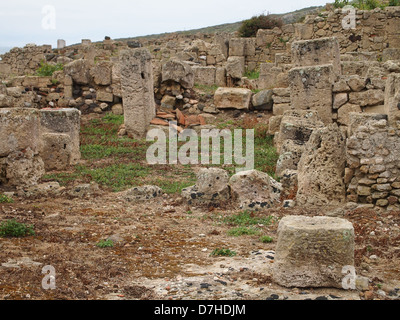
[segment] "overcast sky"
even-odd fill
[[[193,1],[171,0],[143,0],[139,1],[119,0],[99,0],[95,1],[81,0],[56,1],[52,0],[16,0],[10,1],[0,0],[0,47],[6,47],[23,46],[28,43],[57,45],[57,39],[66,39],[67,45],[77,43],[84,39],[95,41],[103,40],[106,35],[112,38],[121,38],[144,35],[187,30],[240,21],[264,13],[284,13],[311,6],[324,5],[330,1],[324,0],[234,0],[227,1],[215,0],[199,0]]]

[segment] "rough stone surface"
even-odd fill
[[[352,123],[349,136],[346,147],[346,156],[348,171],[346,182],[348,200],[363,204],[374,205],[381,207],[386,207],[390,205],[394,208],[400,209],[399,193],[400,186],[398,158],[400,151],[399,139],[400,133],[389,126],[387,120],[383,119],[379,119],[379,115],[371,115],[367,117],[362,114],[351,114]]]
[[[188,63],[181,61],[173,59],[168,62],[162,66],[162,82],[170,81],[174,81],[180,84],[185,88],[190,89],[188,88],[193,88],[195,79],[195,75],[191,67]]]
[[[33,152],[38,153],[40,146],[40,112],[34,109],[22,108],[0,109],[0,157],[5,157],[14,151],[18,151],[30,148]]]
[[[136,187],[123,192],[123,198],[128,201],[145,201],[149,200],[162,196],[163,192],[162,189],[157,186],[153,186],[145,185],[147,186]]]
[[[44,164],[41,158],[37,155],[29,148],[22,151],[16,151],[9,154],[5,161],[6,168],[5,171],[6,184],[13,186],[28,186],[37,184],[38,182],[45,173]]]
[[[203,66],[194,66],[192,68],[194,75],[194,83],[197,84],[202,85],[211,86],[215,85],[216,81],[216,68],[212,66],[205,67]]]
[[[338,123],[342,124],[343,125],[349,125],[349,115],[350,113],[359,112],[361,113],[362,111],[361,107],[359,105],[355,105],[350,103],[346,103],[345,105],[341,106],[339,110],[338,111],[338,120],[337,118]]]
[[[274,101],[272,98],[273,94],[273,90],[263,90],[252,96],[252,103],[253,107],[257,110],[268,110],[268,111],[272,110]]]
[[[389,124],[398,128],[400,123],[400,74],[390,74],[387,80],[385,95],[385,110],[389,117]]]
[[[147,49],[138,48],[121,51],[120,56],[121,80],[121,84],[124,107],[125,125],[128,134],[136,138],[143,138],[147,131],[151,121],[155,118],[156,112],[156,107],[154,99],[154,92],[153,73],[151,61],[151,55]]]
[[[313,131],[317,128],[322,128],[324,125],[319,117],[318,112],[311,110],[294,110],[285,112],[282,118],[281,117],[279,132],[275,137],[275,145],[280,153],[281,147],[286,140],[293,140],[297,142],[297,144],[305,144],[309,139]]]
[[[44,163],[46,171],[57,170],[62,170],[67,168],[71,163],[71,159],[73,155],[72,145],[71,141],[71,137],[67,134],[49,133],[43,133],[42,136],[42,148],[40,152],[40,155]]]
[[[81,113],[78,109],[71,108],[65,109],[43,109],[40,111],[41,133],[43,135],[48,133],[57,134],[64,134],[69,135],[70,139],[59,137],[54,142],[64,149],[59,152],[67,152],[61,157],[65,159],[69,153],[69,163],[64,163],[67,165],[76,163],[81,158],[80,147],[80,121]],[[45,146],[45,152],[52,152],[53,147],[50,142],[50,136],[47,136]],[[51,158],[46,157],[46,167],[51,166]],[[64,141],[64,144],[61,142]]]
[[[296,41],[292,43],[292,63],[297,67],[311,66],[320,65],[331,64],[333,65],[333,69],[336,74],[341,74],[340,55],[340,48],[338,40],[335,38],[319,38],[319,39]]]
[[[282,286],[287,287],[327,287],[342,288],[342,281],[345,276],[342,272],[344,267],[350,266],[354,266],[354,229],[352,224],[346,220],[338,218],[324,217],[315,217],[289,216],[282,219],[279,225],[278,232],[278,241],[276,249],[273,277],[276,282]]]
[[[289,170],[297,170],[298,164],[304,151],[305,147],[304,142],[296,140],[291,140],[289,139],[284,141],[281,148],[281,152],[276,167],[276,176],[281,177],[284,171]]]
[[[282,188],[280,184],[271,178],[268,174],[255,170],[244,171],[232,176],[229,182],[233,199],[241,209],[248,210],[256,210],[273,207],[280,202],[280,193]]]
[[[82,59],[78,59],[64,66],[64,73],[72,77],[73,81],[77,84],[81,85],[85,85],[89,84],[90,80],[89,66],[86,60]]]
[[[252,91],[248,89],[240,88],[218,88],[214,96],[214,103],[217,109],[229,109],[248,110],[250,106],[250,103],[252,95]]]
[[[218,205],[222,202],[227,202],[230,198],[230,190],[228,185],[229,181],[229,175],[225,170],[216,168],[212,168],[208,169],[201,169],[197,175],[197,180],[196,185],[182,190],[182,195],[190,204],[209,205],[216,204]]]
[[[333,102],[332,95],[333,85],[336,79],[332,65],[325,65],[321,66],[301,67],[290,69],[289,76],[291,87],[291,94],[292,108],[303,110],[309,109],[318,111],[318,113],[325,125],[332,123],[332,108]]]
[[[344,176],[346,160],[345,145],[345,139],[342,133],[336,124],[333,124],[320,129],[314,130],[306,146],[298,166],[298,179],[299,183],[298,187],[297,200],[298,204],[302,206],[320,206],[325,205],[336,206],[345,202],[346,194],[344,180]]]
[[[228,59],[226,67],[227,76],[230,76],[231,78],[238,79],[242,78],[245,71],[245,58],[243,57],[236,56],[232,56],[228,58]]]
[[[102,61],[98,63],[94,66],[94,67],[90,69],[90,74],[93,79],[94,83],[98,85],[105,86],[111,85],[112,79],[112,63],[107,61]]]

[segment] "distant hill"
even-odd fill
[[[2,54],[6,53],[12,49],[12,47],[0,47],[0,54]]]
[[[168,33],[156,34],[136,37],[115,39],[115,40],[120,41],[126,41],[142,39],[156,39],[171,34],[175,34],[192,35],[200,33],[205,34],[212,34],[218,32],[225,32],[232,33],[238,31],[242,23],[242,21],[239,22],[222,24],[220,25],[207,27],[185,31],[180,31]],[[322,10],[326,6],[314,6],[283,14],[271,14],[272,17],[280,17],[285,24],[294,23],[298,22],[306,16],[312,14],[317,13]]]

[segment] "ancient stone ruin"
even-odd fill
[[[223,204],[239,210],[256,211],[278,208],[321,208],[322,215],[338,208],[368,208],[387,213],[400,210],[400,6],[370,11],[357,10],[357,29],[343,29],[341,22],[346,15],[345,9],[329,10],[307,17],[303,23],[286,24],[271,30],[259,30],[255,38],[238,38],[236,34],[220,33],[209,35],[170,35],[160,39],[144,39],[126,42],[107,39],[97,44],[85,39],[80,45],[68,46],[61,39],[57,48],[30,45],[14,49],[2,56],[0,66],[0,185],[17,188],[37,185],[46,172],[66,170],[80,161],[80,129],[82,116],[111,113],[124,116],[124,125],[120,128],[119,136],[128,136],[137,140],[144,139],[149,129],[158,128],[167,132],[171,122],[180,135],[187,129],[217,128],[207,123],[207,119],[221,115],[234,119],[246,114],[267,115],[268,133],[274,136],[274,144],[279,154],[275,179],[261,171],[251,170],[232,175],[222,168],[198,168],[196,185],[182,189],[180,196],[185,205],[207,208],[218,208]],[[288,216],[280,221],[273,278],[282,287],[342,287],[342,267],[354,265],[355,228],[342,217],[316,217]],[[153,200],[164,195],[159,187],[146,185],[127,190],[123,198],[129,202]],[[42,62],[63,67],[49,76],[35,75]],[[196,88],[206,88],[212,93],[196,95]],[[249,79],[248,73],[259,71],[258,79]]]

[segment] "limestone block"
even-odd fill
[[[227,76],[229,76],[235,79],[239,79],[242,78],[245,71],[245,57],[232,56],[228,58],[226,66],[226,70]]]
[[[112,63],[107,61],[100,61],[102,62],[98,62],[95,66],[90,69],[90,74],[92,77],[95,84],[103,86],[107,86],[111,85],[112,77]]]
[[[276,67],[274,63],[260,63],[260,76],[258,82],[258,87],[261,89],[284,88],[288,86],[287,72],[286,72],[280,67]]]
[[[352,224],[348,221],[340,218],[320,217],[289,216],[283,218],[280,223],[278,229],[278,240],[276,251],[273,275],[273,279],[280,285],[286,287],[326,287],[343,288],[342,284],[343,280],[346,275],[342,273],[345,267],[354,266],[354,229]]]
[[[248,89],[240,88],[218,88],[214,96],[214,103],[217,109],[231,109],[248,110],[250,106],[250,103],[252,95],[252,91]]]
[[[45,171],[60,170],[64,170],[71,164],[71,160],[73,153],[71,138],[68,134],[50,133],[44,133],[42,136],[42,146],[41,150],[40,155],[44,163]]]
[[[272,179],[268,174],[255,170],[241,172],[235,175],[230,179],[229,184],[231,190],[232,198],[237,204],[240,209],[247,210],[256,210],[273,207],[280,202],[281,184]]]
[[[298,164],[304,151],[305,147],[303,142],[294,140],[285,140],[282,145],[281,149],[281,153],[276,166],[276,175],[280,178],[285,170],[297,170]]]
[[[268,133],[271,135],[275,135],[275,133],[279,132],[282,118],[284,116],[280,115],[276,115],[278,116],[274,116],[269,119],[269,126]]]
[[[195,79],[195,75],[191,67],[188,63],[178,60],[172,59],[162,66],[162,82],[170,81],[171,80],[181,84],[184,88],[188,89],[193,88]]]
[[[320,206],[324,205],[331,206],[339,205],[345,202],[345,198],[346,194],[345,190],[344,177],[346,161],[346,144],[344,135],[335,123],[323,128],[314,130],[309,140],[306,145],[300,161],[298,165],[298,173],[299,189],[297,195],[297,201],[300,206]]]
[[[296,41],[292,43],[292,62],[295,67],[299,67],[320,65],[333,64],[333,70],[337,75],[341,74],[340,53],[339,41],[335,38],[321,38],[317,39],[300,41]]]
[[[313,36],[314,31],[314,27],[312,24],[296,23],[294,24],[295,32],[295,38],[301,40],[308,40],[312,38]]]
[[[292,106],[289,104],[278,104],[274,103],[273,108],[273,114],[274,116],[278,116],[282,115],[286,112],[292,110]]]
[[[40,114],[36,109],[24,108],[4,108],[0,110],[0,157],[5,157],[15,151],[25,150],[25,149],[30,148],[36,155],[39,151],[40,147]]]
[[[124,116],[126,129],[129,134],[136,138],[143,138],[146,134],[151,121],[156,117],[156,107],[154,97],[154,91],[153,72],[151,60],[152,58],[150,52],[146,49],[138,48],[134,49],[124,50],[120,52],[121,84],[122,94],[124,106]],[[179,81],[179,74],[182,75],[187,71],[192,73],[191,84],[194,80],[194,76],[191,69],[186,68],[186,65],[172,61],[167,63],[167,67],[163,73],[163,78],[168,79],[171,77]],[[183,71],[183,73],[178,72],[178,70]]]
[[[110,102],[110,103],[114,101],[114,97],[113,93],[109,92],[105,90],[98,90],[96,93],[96,98],[98,101],[105,102]]]
[[[246,52],[246,39],[244,38],[231,38],[229,42],[229,56],[245,56]]]
[[[291,100],[293,109],[297,109],[304,110],[309,109],[318,111],[318,113],[322,120],[326,125],[332,122],[332,108],[333,104],[332,91],[336,76],[331,65],[324,65],[320,66],[298,67],[290,70],[289,75],[291,91]]]
[[[226,68],[222,67],[218,67],[216,70],[215,80],[215,84],[219,87],[226,87],[227,83],[226,82]]]
[[[348,78],[347,83],[352,91],[357,92],[362,91],[366,86],[366,78],[358,76],[359,75],[353,75]]]
[[[272,90],[263,90],[252,96],[252,103],[253,107],[257,110],[272,110],[273,104],[274,102],[272,98],[273,92]]]
[[[338,117],[337,121],[341,124],[346,126],[350,124],[349,115],[351,113],[357,112],[361,113],[362,111],[361,107],[359,105],[355,105],[350,103],[347,103],[341,107],[340,108],[338,111]]]
[[[87,61],[83,59],[78,59],[64,66],[64,73],[67,75],[71,76],[73,80],[76,84],[85,85],[89,84],[90,80],[90,66],[88,62],[87,64]]]
[[[366,77],[368,72],[368,71],[373,64],[371,62],[365,61],[343,61],[345,62],[341,62],[342,70],[342,74],[345,75],[351,76],[356,74],[362,77]]]
[[[70,153],[69,160],[69,164],[75,164],[81,158],[80,147],[80,119],[81,113],[79,110],[72,108],[67,108],[63,109],[44,109],[40,110],[41,136],[45,134],[67,134],[70,138],[69,142],[63,138],[58,141],[58,145],[63,146],[61,141],[65,140],[65,152]],[[64,152],[61,149],[60,152]]]
[[[376,89],[371,89],[373,90],[369,90],[360,92],[351,92],[349,95],[349,102],[353,104],[357,104],[363,107],[369,106],[380,105],[384,103],[385,98],[385,94],[382,90]]]
[[[368,122],[372,120],[376,121],[387,120],[388,116],[384,114],[363,113],[349,113],[349,121],[348,130],[347,135],[348,133],[348,137],[350,137],[356,132],[359,127],[364,125]]]
[[[264,29],[259,29],[257,32],[256,39],[256,43],[258,47],[265,47],[272,44],[273,43],[275,38],[276,38],[276,34],[272,31],[274,30]]]
[[[202,205],[219,204],[222,202],[227,202],[230,198],[230,192],[228,184],[229,182],[229,175],[225,170],[217,168],[204,168],[206,169],[201,169],[197,175],[197,181],[195,186],[189,187],[182,190],[182,196],[191,204],[198,204]]]
[[[6,183],[11,186],[27,186],[36,185],[41,178],[45,173],[44,164],[40,156],[38,155],[28,147],[28,148],[22,151],[15,151],[9,154],[5,161],[5,175]]]
[[[197,84],[202,85],[211,86],[215,85],[216,81],[216,68],[214,67],[194,66],[192,68],[194,75],[194,83]]]
[[[339,93],[334,95],[333,107],[334,109],[338,109],[342,106],[348,102],[348,94],[346,93]]]
[[[292,110],[284,113],[284,114],[280,122],[279,139],[276,140],[277,148],[279,152],[285,140],[292,140],[305,144],[309,139],[313,131],[318,128],[322,128],[324,125],[316,111],[308,110]]]

